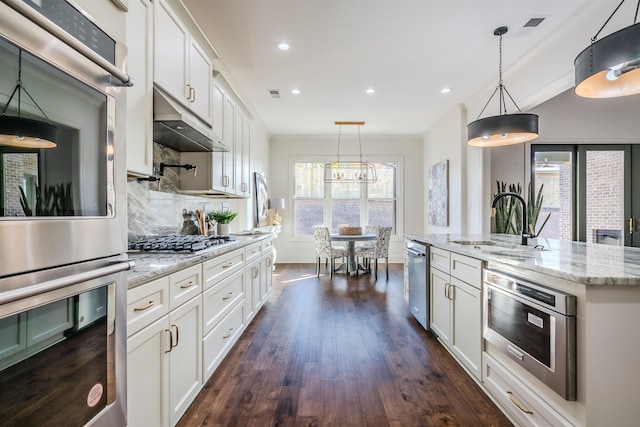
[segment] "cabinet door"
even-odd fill
[[[202,318],[201,303],[202,297],[198,296],[169,313],[170,329],[173,334],[173,347],[169,354],[169,379],[170,389],[169,393],[170,409],[170,419],[171,425],[175,425],[198,394],[202,387],[202,361],[201,354],[202,332],[201,328]]]
[[[56,336],[61,338],[64,331],[74,326],[73,311],[73,298],[67,298],[62,300],[29,310],[27,313],[27,347],[34,345]]]
[[[265,300],[267,299],[268,295],[272,288],[272,276],[273,272],[272,263],[272,252],[269,252],[263,255],[262,267],[261,271],[262,275],[262,299]]]
[[[453,287],[450,293],[452,300],[452,314],[451,347],[452,351],[457,357],[467,368],[472,373],[479,379],[481,374],[481,354],[482,348],[481,323],[481,291],[466,283],[452,277],[451,280]]]
[[[212,123],[212,105],[211,101],[212,91],[212,66],[211,61],[198,44],[192,38],[189,43],[189,64],[188,68],[189,74],[188,84],[189,86],[191,107],[192,111],[208,124]]]
[[[127,171],[133,174],[148,176],[153,174],[153,147],[152,122],[153,96],[152,92],[153,78],[153,9],[150,0],[132,0],[129,4],[129,8],[126,18],[128,57],[128,72],[135,80],[135,84],[131,87],[126,89],[127,97],[127,117],[136,117],[136,120],[128,120],[126,129],[127,137],[126,149],[127,153]]]
[[[223,138],[224,120],[224,110],[226,93],[223,87],[214,79],[213,81],[212,94],[212,127],[213,131],[219,138]]]
[[[130,337],[127,341],[127,395],[128,427],[145,427],[150,426],[169,427],[169,352],[170,347],[169,330],[169,317],[166,315]]]
[[[436,333],[440,339],[446,346],[450,345],[451,316],[450,301],[447,296],[447,291],[449,291],[449,283],[450,279],[449,275],[443,273],[437,269],[431,267],[430,272],[430,315],[431,319],[430,326],[434,333]]]
[[[188,49],[189,35],[186,29],[164,0],[159,0],[154,7],[154,82],[161,87],[171,95],[179,102],[188,107],[190,94],[187,88],[188,64]]]
[[[261,300],[260,293],[260,270],[259,266],[260,260],[256,260],[250,263],[249,263],[245,270],[246,295],[245,296],[245,311],[247,323],[254,317],[260,305]]]
[[[250,122],[246,116],[242,116],[242,148],[240,158],[241,171],[240,188],[243,197],[251,198],[251,184],[250,161],[250,138],[251,134],[250,129]]]
[[[22,313],[0,319],[0,361],[27,348],[26,340],[26,314]],[[4,364],[0,363],[0,367]]]
[[[233,193],[235,192],[235,154],[235,104],[229,97],[225,97],[224,127],[224,142],[228,147],[230,151],[223,153],[223,185],[226,192]]]

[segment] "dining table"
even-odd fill
[[[349,274],[352,275],[357,275],[358,271],[369,271],[369,269],[365,268],[358,264],[355,254],[355,243],[358,241],[369,241],[376,240],[377,236],[376,233],[365,233],[352,235],[335,233],[330,234],[330,240],[338,242],[347,242],[348,259],[347,262]],[[341,271],[347,267],[344,263],[335,271]]]

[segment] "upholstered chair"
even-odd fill
[[[333,246],[330,237],[330,233],[328,228],[324,226],[313,226],[316,249],[316,273],[319,278],[321,257],[325,259],[325,266],[330,259],[330,277],[332,277],[335,270],[335,258],[342,258],[344,263],[344,258],[348,256],[348,253],[345,247],[341,246]],[[347,267],[347,274],[348,272],[348,264],[345,264]]]
[[[385,258],[386,278],[389,279],[388,266],[388,261],[389,243],[392,230],[392,227],[377,227],[376,233],[377,237],[372,246],[368,247],[367,246],[357,247],[355,251],[356,257],[360,257],[364,259],[366,265],[370,265],[370,260],[374,258],[374,271],[375,279],[377,279],[378,263],[379,258]]]

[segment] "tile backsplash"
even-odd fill
[[[179,184],[179,170],[174,168],[167,168],[159,181],[151,182],[144,181],[138,182],[137,178],[128,178],[127,187],[128,219],[128,234],[130,239],[140,235],[159,234],[164,235],[173,234],[181,234],[184,220],[183,215],[183,210],[189,211],[202,210],[206,212],[221,209],[223,200],[188,195],[178,194]],[[179,153],[154,142],[154,157],[155,175],[158,176],[159,164],[163,162],[169,164],[180,164],[180,158]]]

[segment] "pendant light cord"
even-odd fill
[[[514,105],[519,112],[521,112],[519,107],[504,85],[503,82],[502,67],[503,69],[502,54],[502,38],[503,34],[508,30],[504,27],[504,32],[498,32],[498,28],[494,34],[499,36],[499,80],[498,85],[487,102],[482,109],[478,116],[477,120],[481,117],[487,107],[497,92],[499,92],[499,115],[507,114],[506,99],[503,93],[506,93],[508,97]]]
[[[21,96],[22,90],[28,96],[31,101],[37,108],[40,112],[46,119],[50,125],[53,125],[52,121],[51,121],[42,109],[37,103],[24,86],[21,79],[22,67],[22,49],[20,49],[18,59],[18,78],[16,82],[16,85],[13,91],[0,115],[4,116],[14,96],[17,92],[18,107],[17,112],[17,117],[20,117],[21,113]]]
[[[622,0],[608,18],[595,35],[591,38],[591,42],[594,43],[597,39],[599,35],[610,21],[625,1],[626,0]],[[639,0],[636,7],[636,11],[635,11],[633,24],[636,24],[639,10],[640,8],[640,0]]]

